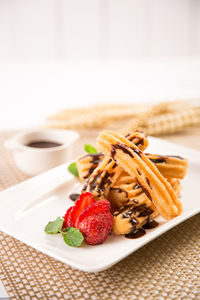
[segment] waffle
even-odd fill
[[[129,181],[130,177],[132,180],[131,182],[128,182],[122,184],[121,182],[117,180],[114,186],[111,187],[109,192],[107,196],[108,199],[111,203],[112,207],[113,207],[117,209],[125,205],[126,205],[129,200],[135,200],[139,202],[137,203],[148,202],[149,204],[150,200],[149,199],[143,191],[141,187],[137,184],[137,179],[129,176],[124,176],[124,180],[126,177]],[[181,187],[180,180],[175,178],[168,178],[167,180],[171,185],[175,192],[178,197],[180,197]],[[119,185],[116,184],[119,182]],[[155,210],[155,206],[153,209]]]
[[[87,192],[91,192],[94,196],[95,197],[99,199],[103,197],[107,196],[110,188],[115,182],[122,172],[123,171],[121,167],[117,165],[115,161],[109,156],[104,155],[104,157],[98,165],[93,171],[91,175],[88,179],[83,189],[83,191]],[[134,132],[126,134],[128,140],[129,139],[131,144],[135,144],[142,149],[146,149],[148,145],[148,141],[146,137],[143,132],[139,130],[135,130]],[[78,167],[78,172],[80,172],[80,167],[78,163],[79,169]],[[82,173],[81,172],[81,177],[83,177]]]
[[[96,154],[89,154],[84,156],[77,159],[76,162],[77,170],[78,168],[79,179],[83,181],[90,177],[90,176],[103,159],[104,157],[104,155],[100,153]]]
[[[175,192],[178,198],[179,196],[180,198],[181,192],[181,186],[180,179],[174,178],[170,178],[166,179],[168,180]]]
[[[188,160],[179,156],[169,156],[150,154],[146,154],[145,152],[145,154],[156,166],[162,175],[167,178],[178,178],[183,179],[185,176],[187,171],[188,165]]]
[[[145,204],[136,205],[134,202],[132,202],[123,207],[118,211],[114,212],[114,216],[113,233],[117,235],[128,234],[132,232],[134,232],[146,224],[151,216],[153,212],[152,209]]]
[[[188,160],[179,156],[169,156],[153,154],[145,153],[145,154],[156,166],[161,173],[165,178],[178,178],[183,179],[186,174],[188,166]],[[89,154],[79,158],[76,160],[76,164],[78,169],[79,177],[82,180],[89,178],[89,177],[97,166],[103,160],[104,156],[101,152],[97,154]],[[129,176],[131,180],[132,177],[127,174],[128,173],[122,172],[124,173],[120,174],[120,178],[124,176]],[[146,144],[142,144],[142,148],[147,145]],[[125,180],[127,180],[126,177]]]
[[[100,163],[97,168],[96,167],[92,174],[88,179],[82,190],[82,192],[88,192],[92,193],[94,197],[99,199],[106,196],[108,194],[111,184],[114,183],[121,172],[121,168],[120,167],[116,165],[115,161],[111,159],[108,157],[104,157],[104,158]]]
[[[110,131],[104,131],[99,134],[96,142],[97,146],[97,149],[105,155],[110,156],[115,160],[116,160],[117,164],[133,177],[137,177],[137,182],[147,196],[153,203],[160,214],[166,219],[170,219],[179,215],[182,210],[182,206],[178,198],[173,189],[169,183],[162,175],[155,166],[141,150],[137,146],[132,143],[126,138],[114,132]]]

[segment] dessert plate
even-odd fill
[[[123,236],[118,236],[110,235],[108,239],[102,244],[97,246],[91,246],[84,244],[78,248],[74,248],[70,247],[64,243],[61,236],[57,235],[49,235],[44,232],[44,227],[50,220],[54,220],[58,216],[63,216],[68,207],[74,203],[69,199],[69,194],[80,191],[82,184],[67,171],[67,165],[62,165],[10,188],[0,193],[0,230],[10,235],[44,253],[73,267],[88,272],[97,272],[107,269],[138,249],[178,224],[200,212],[200,205],[198,197],[199,189],[200,163],[200,152],[174,144],[155,138],[150,138],[150,145],[146,152],[167,154],[183,156],[189,158],[189,166],[188,173],[182,183],[183,187],[181,200],[183,205],[183,213],[179,216],[172,220],[167,221],[160,217],[156,219],[159,223],[159,226],[153,229],[146,230],[146,234],[138,239],[128,239]]]

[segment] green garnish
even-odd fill
[[[71,163],[68,167],[68,171],[72,174],[77,177],[79,176],[77,167],[75,162]]]
[[[99,152],[94,148],[94,147],[89,144],[85,144],[84,149],[87,153],[91,154],[95,154]]]
[[[67,227],[69,228],[66,228],[62,234],[64,240],[66,244],[68,244],[70,246],[75,247],[79,247],[82,243],[84,239],[84,238],[81,232],[76,228],[72,227]]]
[[[64,242],[70,246],[73,247],[79,247],[82,243],[84,239],[84,238],[81,232],[76,228],[72,227],[68,227],[64,229],[62,229],[63,223],[63,219],[59,217],[55,220],[50,222],[45,226],[44,231],[48,234],[54,234],[61,233],[63,237]]]
[[[55,221],[52,221],[48,223],[45,227],[44,231],[49,234],[55,234],[59,233],[62,228],[63,224],[63,218],[62,220],[59,216]]]

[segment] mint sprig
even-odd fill
[[[50,221],[45,227],[44,231],[49,234],[55,234],[59,233],[62,228],[63,224],[63,218],[62,220],[59,216],[55,221]]]
[[[68,167],[68,171],[72,174],[77,177],[79,176],[77,167],[75,162],[71,163]]]
[[[68,227],[64,229],[62,229],[63,223],[64,220],[62,218],[58,217],[56,220],[52,221],[51,221],[45,226],[44,231],[48,234],[54,234],[61,233],[63,237],[64,242],[70,246],[73,247],[79,247],[82,243],[84,239],[84,238],[81,232],[76,228],[72,227]]]
[[[63,233],[62,231],[63,240],[64,238],[65,243],[72,247],[79,247],[82,243],[84,239],[84,238],[81,232],[76,228],[72,227],[69,227],[65,229]]]
[[[94,148],[94,147],[89,144],[85,144],[84,149],[87,153],[91,154],[95,154],[99,152]]]

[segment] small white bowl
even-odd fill
[[[36,175],[47,170],[52,168],[67,161],[67,160],[71,159],[70,155],[72,154],[72,144],[79,138],[79,134],[77,132],[70,130],[44,129],[36,129],[22,132],[18,134],[9,140],[5,141],[5,147],[12,150],[15,162],[18,167],[25,173],[29,175]],[[62,145],[50,148],[34,148],[26,145],[30,143],[36,141],[49,141],[61,144]]]

